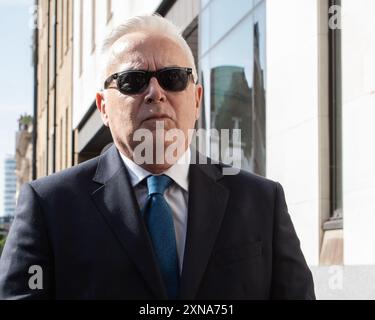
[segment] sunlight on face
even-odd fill
[[[167,91],[161,87],[156,78],[151,78],[150,82],[145,91],[137,94],[125,95],[114,89],[106,90],[104,96],[108,124],[115,142],[121,152],[130,157],[140,141],[134,141],[134,133],[139,129],[147,129],[155,133],[156,121],[162,121],[165,130],[178,129],[182,131],[185,138],[185,150],[188,145],[188,130],[194,128],[195,122],[198,118],[202,90],[200,85],[195,85],[190,78],[186,90],[178,92]],[[133,33],[121,38],[113,45],[107,70],[107,76],[120,71],[139,69],[153,71],[172,66],[187,67],[192,67],[183,49],[173,40],[167,37],[155,34]],[[117,87],[114,80],[110,87]],[[159,138],[154,133],[154,141]],[[164,141],[165,146],[171,142]]]

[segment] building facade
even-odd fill
[[[16,154],[15,158],[16,162],[16,198],[18,198],[19,191],[23,184],[28,182],[32,180],[32,165],[33,147],[32,143],[33,125],[32,127],[33,119],[30,115],[21,115],[18,121],[19,128],[16,134]]]
[[[178,25],[193,51],[204,92],[201,116],[197,128],[212,129],[241,129],[241,168],[280,182],[284,187],[290,213],[308,263],[312,267],[317,286],[317,293],[320,298],[347,297],[361,285],[363,297],[375,296],[367,285],[375,280],[368,268],[375,263],[375,195],[375,173],[372,169],[375,153],[371,146],[375,128],[370,121],[374,118],[375,66],[372,58],[375,54],[375,21],[369,17],[375,6],[372,0],[305,0],[302,6],[299,0],[240,0],[233,2],[226,0],[144,0],[134,1],[112,0],[70,1],[61,8],[61,1],[44,1],[40,3],[54,13],[53,4],[57,4],[57,22],[60,8],[67,14],[69,46],[61,50],[59,31],[54,42],[51,36],[54,24],[51,14],[39,36],[38,137],[38,176],[44,175],[97,156],[112,140],[109,130],[103,125],[95,104],[95,94],[102,85],[97,81],[100,70],[100,46],[106,34],[114,27],[133,15],[158,12]],[[345,286],[335,291],[330,286],[331,266],[338,266],[337,273],[346,279]],[[61,52],[67,52],[61,64],[65,72],[55,72],[59,67],[52,69],[51,51],[57,50],[57,62]],[[56,111],[50,109],[56,99]],[[355,278],[358,274],[362,276],[360,282]],[[48,40],[51,46],[48,52]]]
[[[38,11],[37,25],[35,37],[34,62],[36,66],[36,85],[35,92],[36,96],[34,112],[36,132],[35,147],[35,177],[38,178],[74,165],[72,118],[72,44],[73,0],[37,0],[36,4]]]
[[[4,209],[3,216],[10,217],[14,216],[16,201],[16,161],[14,157],[9,155],[5,158],[4,163],[4,190],[3,207]]]

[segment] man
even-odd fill
[[[224,165],[211,163],[193,163],[197,152],[190,148],[191,138],[189,134],[199,116],[202,88],[197,79],[193,56],[188,46],[172,24],[163,18],[153,15],[132,18],[113,32],[104,43],[105,61],[103,76],[104,89],[97,93],[96,99],[104,124],[110,128],[114,143],[104,154],[72,168],[25,185],[20,195],[15,219],[11,228],[0,263],[0,297],[14,299],[43,299],[48,298],[67,299],[314,299],[313,281],[287,210],[283,190],[280,184],[243,171],[233,175],[223,175]],[[159,128],[164,134],[170,130],[182,133],[182,139],[169,140],[159,136]],[[176,142],[176,146],[168,156],[168,149]],[[139,132],[145,134],[141,140]]]

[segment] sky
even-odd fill
[[[17,120],[21,114],[27,113],[32,115],[33,109],[33,80],[32,53],[31,49],[32,39],[32,18],[33,0],[0,0],[0,38],[2,43],[0,50],[0,138],[0,217],[3,213],[4,168],[4,160],[7,154],[14,155],[15,151],[15,134],[18,128]]]

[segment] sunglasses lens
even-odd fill
[[[161,71],[159,74],[159,80],[160,84],[165,90],[174,91],[184,91],[187,85],[189,76],[186,70],[182,69],[166,69],[168,70]]]
[[[136,94],[141,93],[145,89],[146,89],[152,76],[156,76],[161,87],[166,90],[171,91],[182,91],[186,89],[189,79],[189,71],[184,68],[168,68],[168,69],[157,71],[159,72],[137,71],[129,71],[119,74],[117,78],[117,87],[120,92],[124,94]],[[108,87],[107,80],[104,87]]]
[[[135,72],[131,72],[125,73],[120,75],[117,81],[118,85],[119,91],[125,94],[135,94],[140,92],[145,87],[146,83],[147,82],[145,73],[137,71],[133,71]]]

